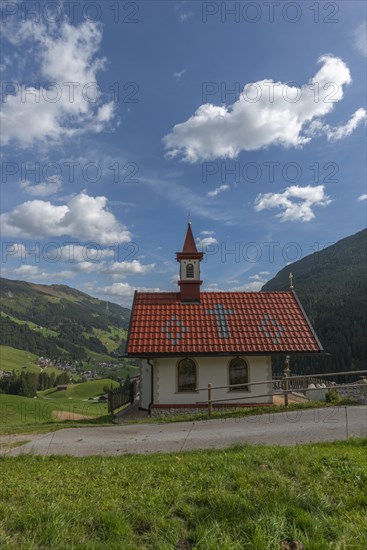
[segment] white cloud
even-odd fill
[[[29,20],[21,23],[4,25],[4,34],[15,46],[19,46],[26,56],[28,50],[32,52],[33,59],[39,62],[37,79],[42,82],[42,86],[27,86],[17,82],[16,95],[7,95],[1,114],[3,144],[14,143],[22,147],[28,147],[40,141],[44,146],[60,142],[64,138],[74,136],[86,132],[100,132],[112,118],[114,114],[114,106],[112,102],[103,104],[97,82],[97,74],[106,64],[106,58],[96,58],[102,38],[102,26],[88,20],[75,27],[64,20],[61,26],[51,25],[47,26],[41,23],[35,24]]]
[[[353,133],[353,132],[363,120],[366,120],[366,109],[360,108],[354,113],[348,122],[344,125],[337,127],[329,127],[327,124],[327,130],[326,132],[328,140],[332,141],[336,141],[347,137]]]
[[[71,198],[66,204],[56,206],[47,201],[38,200],[28,201],[17,206],[11,211],[1,215],[2,230],[3,234],[16,237],[18,236],[34,238],[70,236],[88,242],[93,241],[105,245],[130,241],[131,235],[125,226],[121,225],[112,213],[107,210],[107,198],[103,196],[91,197],[83,192]]]
[[[364,20],[357,28],[354,33],[354,45],[355,49],[361,53],[364,57],[367,57],[367,32],[366,23]]]
[[[367,200],[367,194],[363,194],[359,196],[357,200],[360,201],[362,201]]]
[[[99,107],[96,118],[98,122],[108,122],[113,118],[114,114],[114,106],[113,102],[109,102]],[[101,130],[103,127],[102,125]]]
[[[32,282],[55,280],[64,280],[75,277],[75,272],[66,270],[62,271],[58,271],[54,273],[50,272],[41,271],[39,267],[34,265],[24,264],[19,267],[14,269],[9,269],[7,268],[2,270],[3,274],[13,279],[24,280]]]
[[[215,233],[215,231],[205,230],[204,230],[199,233],[202,235],[214,235]]]
[[[187,6],[188,3],[187,0],[182,0],[180,1],[174,5],[174,8],[178,15],[178,19],[180,23],[184,23],[185,22],[194,15],[192,11],[188,11]]]
[[[104,295],[116,297],[120,298],[120,302],[126,304],[131,303],[135,290],[142,292],[162,292],[162,290],[158,288],[154,288],[136,287],[124,282],[120,283],[114,283],[109,286],[104,286],[96,289],[95,292]]]
[[[52,195],[56,193],[61,189],[62,185],[61,180],[46,182],[42,182],[38,184],[33,184],[28,180],[20,180],[20,186],[23,190],[26,193],[33,196],[48,196]]]
[[[222,185],[212,190],[214,191],[209,191],[207,194],[207,196],[212,197],[214,197],[230,189],[230,186],[228,185]]]
[[[315,217],[313,210],[313,206],[325,206],[331,203],[331,199],[326,195],[324,185],[314,186],[309,186],[304,187],[296,186],[290,186],[280,193],[271,193],[259,194],[256,199],[254,205],[257,212],[267,209],[277,208],[283,210],[276,216],[282,221],[298,221],[307,222],[311,220]]]
[[[25,264],[26,265],[22,265],[18,268],[14,269],[11,271],[14,275],[18,275],[24,277],[31,277],[38,276],[40,275],[40,271],[38,267],[37,266]],[[10,270],[8,270],[9,274]]]
[[[142,264],[137,260],[132,260],[134,261],[114,262],[107,265],[103,268],[102,273],[112,275],[113,278],[118,278],[125,277],[130,275],[145,274],[153,270],[156,264]]]
[[[71,242],[60,247],[60,258],[64,261],[72,263],[87,262],[91,262],[93,263],[100,262],[102,259],[114,256],[116,252],[113,247],[105,249],[101,247],[95,246],[95,243],[91,243],[85,246],[83,246],[78,243]]]
[[[127,260],[117,261],[108,259],[112,256],[114,257],[118,256],[118,247],[103,248],[97,245],[93,242],[84,246],[76,242],[65,243],[60,245],[54,244],[45,252],[39,243],[6,243],[3,252],[3,258],[5,262],[12,260],[20,260],[24,263],[20,268],[5,270],[11,273],[27,274],[41,276],[37,266],[25,264],[30,256],[37,264],[41,257],[45,260],[45,255],[69,269],[58,272],[62,274],[66,274],[71,278],[81,273],[86,274],[94,272],[100,275],[106,275],[113,280],[120,280],[132,275],[144,275],[150,272],[155,268],[155,264],[142,264],[139,260],[125,261]],[[43,275],[47,278],[47,273]]]
[[[6,55],[2,57],[2,63],[0,63],[0,71],[4,71],[9,65],[10,67],[12,63],[12,59],[10,58],[11,57]]]
[[[180,71],[175,72],[173,75],[175,79],[180,80],[182,76],[186,73],[186,69],[185,68]]]
[[[219,106],[209,103],[201,105],[189,119],[182,123],[175,125],[171,132],[163,138],[168,158],[181,156],[184,161],[192,163],[219,158],[236,158],[241,151],[253,151],[273,145],[281,145],[285,147],[299,147],[311,141],[312,136],[308,135],[306,131],[309,124],[313,121],[318,121],[332,111],[336,103],[342,100],[344,92],[343,87],[351,82],[349,67],[339,58],[324,54],[319,60],[321,67],[308,83],[300,86],[274,81],[270,79],[247,84],[238,100],[228,106]]]
[[[231,288],[230,291],[241,292],[259,292],[266,281],[253,281],[237,287],[235,287]]]
[[[344,138],[350,136],[362,121],[366,119],[366,109],[360,108],[352,115],[348,122],[344,125],[333,127],[318,120],[313,121],[307,129],[305,133],[312,137],[323,134],[327,136],[328,141],[334,142]]]
[[[190,18],[193,16],[193,12],[182,12],[179,16],[179,20],[181,23],[185,22]]]
[[[230,289],[231,291],[250,292],[256,292],[260,291],[262,287],[267,281],[267,277],[270,273],[266,271],[262,271],[258,273],[248,277],[250,281],[239,286],[234,287]],[[231,283],[238,283],[238,281],[231,281]]]
[[[204,249],[209,246],[211,245],[218,244],[218,242],[216,238],[212,237],[206,237],[202,239],[199,239],[197,243],[197,247],[200,249]]]

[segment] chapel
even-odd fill
[[[200,265],[204,254],[197,249],[190,222],[188,224],[182,250],[175,255],[180,268],[177,292],[135,292],[127,343],[127,356],[142,359],[141,378],[140,407],[149,411],[152,416],[172,414],[194,413],[203,410],[207,396],[205,389],[210,383],[214,388],[212,398],[214,407],[239,407],[272,404],[272,370],[271,357],[280,354],[323,354],[322,346],[294,290],[275,292],[201,291]]]

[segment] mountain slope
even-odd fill
[[[367,328],[367,229],[338,242],[322,251],[308,256],[284,268],[271,280],[266,283],[261,290],[265,291],[289,289],[289,272],[293,273],[295,290],[318,335],[325,350],[332,356],[313,360],[306,358],[292,360],[294,366],[305,372],[311,372],[321,368],[331,368],[336,371],[366,369],[367,349],[366,335]]]
[[[40,285],[22,281],[17,281],[0,278],[1,319],[0,343],[52,358],[61,358],[82,360],[92,356],[105,355],[115,355],[123,350],[130,316],[130,310],[113,303],[102,301],[77,290],[64,285]]]

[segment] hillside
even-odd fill
[[[0,289],[1,308],[0,317],[0,344],[28,351],[40,356],[44,356],[55,359],[64,359],[85,361],[89,358],[107,360],[123,352],[127,333],[130,311],[116,304],[99,300],[77,290],[64,285],[52,285],[48,286],[0,278]]]
[[[289,272],[293,273],[295,290],[318,335],[325,350],[330,353],[332,357],[292,359],[293,367],[304,372],[310,372],[324,368],[340,371],[345,370],[356,370],[366,368],[367,348],[367,230],[363,230],[334,244],[319,253],[315,253],[287,266],[263,286],[262,291],[289,289]]]

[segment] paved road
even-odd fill
[[[292,445],[309,442],[342,440],[349,436],[367,436],[367,406],[362,406],[334,408],[296,411],[285,413],[269,414],[232,419],[162,424],[136,424],[120,426],[79,428],[70,428],[47,434],[32,436],[32,441],[20,447],[10,449],[3,437],[5,445],[0,447],[0,453],[13,456],[25,453],[40,455],[63,454],[76,456],[99,455],[120,455],[128,453],[145,454],[160,452],[177,452],[195,449],[223,448],[239,443]],[[11,444],[11,435],[7,441]]]

